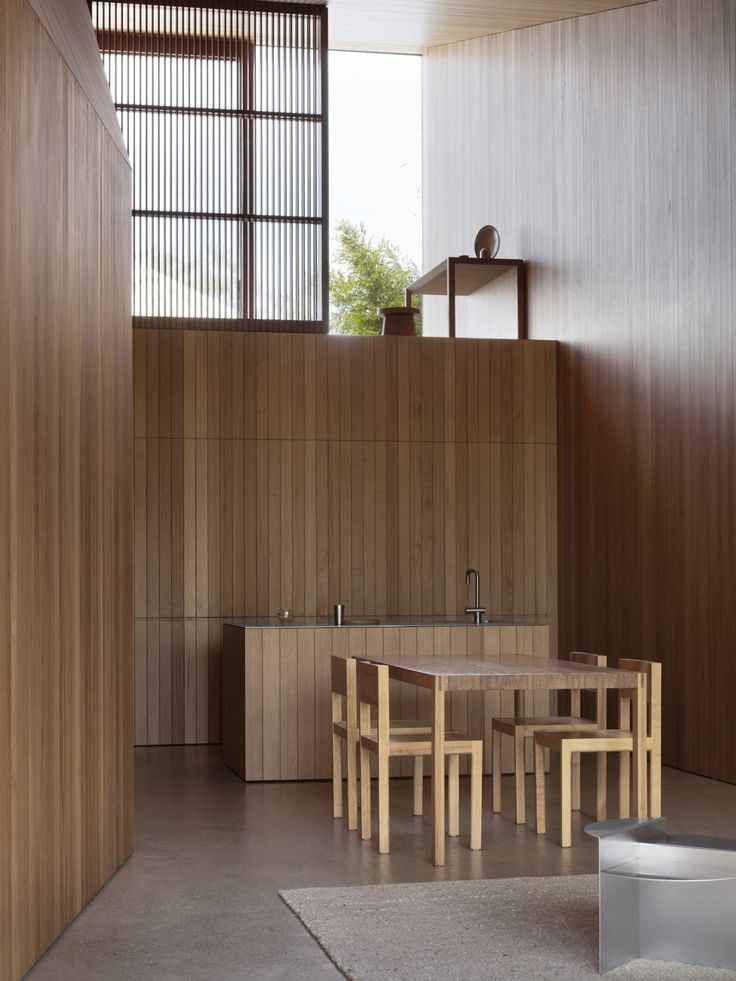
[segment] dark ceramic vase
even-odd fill
[[[379,308],[377,312],[383,319],[382,336],[415,336],[415,326],[414,317],[421,312],[416,308],[409,306],[393,307]]]

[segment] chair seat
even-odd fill
[[[494,718],[492,722],[492,729],[507,735],[513,736],[517,730],[524,729],[526,735],[531,735],[540,730],[555,729],[566,731],[588,730],[596,725],[593,720],[571,716],[565,717],[551,716],[549,717],[522,717]]]
[[[633,735],[631,730],[590,729],[581,731],[566,732],[540,731],[535,734],[535,743],[556,751],[560,751],[563,744],[569,744],[574,752],[633,752]],[[651,749],[651,739],[647,739],[647,749]]]
[[[393,757],[412,756],[431,756],[432,750],[431,740],[425,739],[418,739],[415,733],[390,733],[389,738],[389,756]],[[479,745],[482,750],[482,740],[473,740],[462,734],[456,733],[445,733],[445,755],[471,754]],[[360,740],[362,747],[377,753],[378,743],[377,736],[374,730],[363,735]]]

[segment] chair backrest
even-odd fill
[[[661,731],[661,689],[662,667],[661,663],[634,659],[621,658],[618,662],[618,667],[624,670],[636,671],[646,676],[647,726],[647,737],[652,738],[659,738]],[[620,726],[627,729],[630,725],[630,697],[623,693],[620,699],[621,704],[624,708],[624,720],[619,722]]]
[[[591,653],[578,651],[571,651],[569,655],[569,660],[573,662],[598,667],[607,667],[607,657],[604,655],[596,655]]]
[[[347,658],[336,655],[331,655],[331,688],[332,692],[347,697],[355,692],[356,662],[355,658]]]
[[[607,657],[603,655],[597,655],[585,652],[573,651],[569,655],[569,660],[574,662],[597,667],[607,667]],[[581,706],[580,689],[570,691],[570,710],[572,715],[579,716],[581,712]],[[525,715],[524,707],[525,693],[522,689],[514,691],[515,699],[515,716],[521,716]],[[600,706],[596,703],[596,719],[598,721]],[[592,689],[584,689],[584,691],[591,691],[597,695],[596,691]]]
[[[603,655],[598,655],[587,652],[577,651],[570,651],[569,656],[570,661],[576,663],[594,667],[607,667],[607,657]],[[584,691],[593,693],[596,700],[594,716],[596,722],[603,724],[606,720],[606,696],[604,691],[592,689],[582,689]],[[582,716],[581,699],[581,690],[572,690],[570,698],[571,715],[576,716]]]
[[[331,662],[332,722],[342,721],[357,725],[356,673],[356,660],[350,657],[346,658],[335,655],[331,655]],[[344,718],[339,718],[342,714],[340,707],[341,698],[345,699]]]
[[[388,666],[360,660],[356,662],[357,686],[358,703],[366,703],[377,709],[382,708],[383,697],[388,700]]]
[[[389,714],[389,670],[387,665],[379,665],[364,661],[357,661],[357,700],[359,708],[361,732],[365,730],[370,723],[370,713],[372,707],[376,709],[376,727],[379,741],[388,740],[390,723]]]

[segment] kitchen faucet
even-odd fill
[[[475,606],[465,608],[465,614],[473,614],[473,623],[479,626],[482,622],[482,618],[486,611],[485,608],[480,607],[480,583],[478,570],[470,568],[466,572],[465,579],[466,585],[470,583],[471,576],[475,577]]]

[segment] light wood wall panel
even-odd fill
[[[496,656],[507,653],[549,658],[549,626],[343,627],[242,628],[226,624],[223,637],[223,760],[246,781],[328,779],[332,772],[331,707],[331,656],[360,657],[369,654],[420,653],[430,656]],[[447,727],[483,741],[487,773],[491,763],[491,722],[494,716],[514,713],[514,692],[455,692],[447,695]],[[394,716],[432,721],[430,694],[405,683],[391,682],[390,697]],[[524,692],[525,710],[529,715],[549,715],[549,691]],[[413,760],[392,760],[392,776],[412,774]],[[505,772],[512,770],[512,745],[504,739],[502,763]],[[462,773],[467,772],[467,761],[461,761]]]
[[[27,0],[57,48],[66,68],[72,74],[83,91],[87,100],[96,113],[122,155],[127,157],[127,151],[106,77],[90,16],[83,16],[82,5],[83,0]]]
[[[198,723],[194,741],[219,741],[219,628],[225,618],[274,616],[285,606],[300,616],[327,616],[338,600],[354,615],[455,615],[466,606],[465,569],[480,569],[483,602],[493,614],[554,614],[556,601],[556,351],[553,343],[395,338],[361,338],[135,330],[135,616],[151,628],[137,633],[138,743],[192,741],[160,725],[160,718],[179,717],[193,693],[168,677],[182,655],[179,646],[161,660],[160,621],[196,618],[199,658],[207,648],[207,671],[198,659],[195,686]],[[181,626],[172,642],[182,644]]]
[[[453,0],[452,4],[443,0],[397,0],[333,0],[330,4],[330,46],[340,50],[421,54],[429,47],[447,44],[467,39],[516,30],[533,25],[607,10],[647,0],[520,0]]]
[[[435,50],[425,60],[425,257],[428,264],[467,248],[478,225],[489,220],[499,227],[504,251],[529,261],[529,336],[559,339],[560,646],[620,656],[651,658],[664,662],[664,761],[682,768],[736,783],[736,747],[726,722],[736,711],[733,677],[736,642],[736,525],[732,517],[736,492],[734,350],[735,212],[736,11],[731,0],[659,0],[644,5]]]
[[[126,158],[101,122],[83,82],[71,72],[55,42],[27,0],[5,0],[0,7],[0,467],[0,979],[19,979],[132,852],[132,375],[130,305],[130,170]],[[89,15],[83,1],[66,7],[68,16],[82,24]]]

